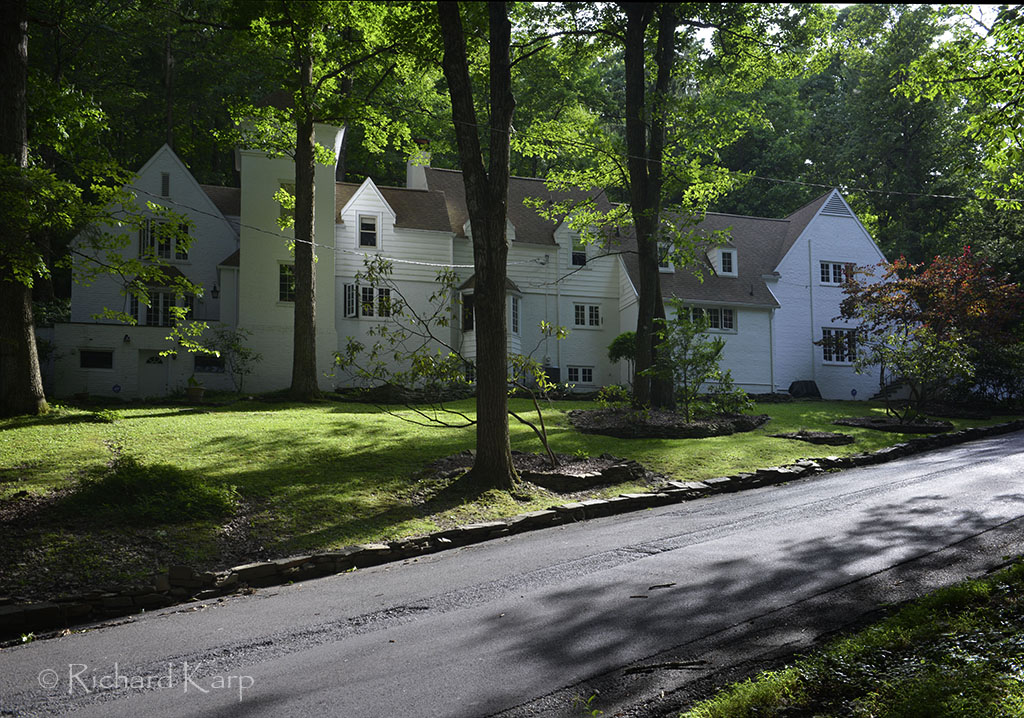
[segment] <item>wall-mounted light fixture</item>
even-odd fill
[[[129,334],[125,334],[123,338],[123,343],[126,344],[130,344],[131,342],[131,338]]]
[[[220,292],[220,291],[217,285],[215,284],[210,293],[212,298],[215,299],[215,300],[219,298]]]

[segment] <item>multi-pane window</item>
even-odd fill
[[[378,316],[383,317],[387,317],[391,316],[392,310],[390,291],[390,288],[380,288],[377,290],[378,298]]]
[[[149,293],[149,303],[146,308],[144,325],[149,326],[171,326],[171,318],[170,307],[174,305],[174,296],[172,292],[159,290],[151,290]]]
[[[673,267],[671,261],[671,243],[664,241],[659,241],[658,244],[659,269],[671,271]]]
[[[844,283],[852,273],[853,264],[849,263],[829,262],[824,261],[820,263],[820,280],[822,284],[831,284],[836,285]]]
[[[474,303],[474,295],[465,293],[462,297],[462,327],[463,331],[473,331],[475,320]]]
[[[567,366],[567,379],[570,383],[583,384],[593,384],[593,367],[571,366]]]
[[[509,314],[510,330],[513,334],[519,334],[520,328],[520,301],[519,297],[513,296],[510,299],[510,310]]]
[[[600,305],[574,304],[574,325],[577,327],[599,327],[601,323]]]
[[[174,256],[176,260],[181,260],[183,261],[188,259],[188,248],[180,236],[175,238]],[[183,223],[179,228],[180,232],[185,235],[189,235],[189,226]]]
[[[362,316],[367,317],[390,317],[396,308],[392,301],[390,288],[361,287],[355,284],[344,284],[343,304],[344,316],[351,318]]]
[[[377,238],[377,220],[376,216],[370,215],[360,215],[358,219],[359,231],[359,246],[364,247],[376,247],[378,243]]]
[[[188,260],[188,249],[184,240],[174,236],[169,224],[165,221],[147,218],[139,228],[139,257],[146,259],[170,259],[173,255],[176,260]],[[177,230],[182,234],[189,235],[189,225],[182,223]]]
[[[80,368],[97,369],[112,369],[113,359],[113,350],[91,350],[83,349],[79,351],[80,361]]]
[[[584,266],[587,262],[586,246],[580,237],[574,235],[572,240],[571,257],[571,266]]]
[[[822,328],[822,337],[823,359],[826,362],[843,363],[853,363],[856,354],[855,331],[852,329]]]
[[[361,287],[361,301],[360,312],[363,317],[374,317],[375,292],[373,287]]]
[[[354,317],[358,316],[357,296],[357,286],[354,284],[344,284],[344,317]]]
[[[735,274],[733,252],[729,250],[722,250],[720,254],[721,264],[721,274]]]
[[[706,319],[709,329],[713,330],[728,331],[734,331],[736,327],[734,309],[725,307],[697,307],[690,307],[690,315],[691,321],[697,321],[701,319]]]
[[[279,301],[284,302],[295,302],[295,274],[294,265],[286,264],[281,264],[279,267]]]

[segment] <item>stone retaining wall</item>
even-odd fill
[[[46,602],[19,604],[0,597],[0,639],[17,638],[30,632],[50,631],[193,601],[215,600],[227,594],[321,577],[431,553],[525,531],[700,498],[715,493],[732,492],[785,482],[829,471],[881,463],[912,454],[1024,429],[1024,419],[986,427],[971,428],[943,434],[917,438],[869,453],[801,460],[788,466],[762,468],[751,472],[690,482],[670,481],[655,492],[625,494],[609,499],[590,499],[563,504],[505,519],[464,526],[383,544],[363,544],[328,552],[236,566],[225,571],[197,573],[187,566],[171,566],[167,572],[156,576],[150,584],[128,587],[116,592],[97,591]]]

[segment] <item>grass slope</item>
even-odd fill
[[[255,555],[278,556],[426,533],[437,529],[544,508],[563,499],[545,490],[536,488],[515,499],[502,491],[479,491],[466,479],[418,479],[415,474],[434,460],[474,446],[474,429],[426,428],[387,413],[363,404],[330,402],[309,406],[251,400],[197,409],[171,405],[134,407],[96,412],[63,408],[48,416],[0,420],[0,525],[8,535],[0,559],[8,568],[0,577],[0,595],[62,591],[90,580],[124,583],[178,562],[216,569]],[[576,433],[565,416],[568,409],[593,407],[588,402],[559,402],[545,414],[554,451],[595,456],[605,453],[636,459],[652,470],[683,480],[695,480],[822,455],[847,455],[896,443],[910,437],[844,427],[857,441],[843,447],[822,447],[766,435],[803,429],[830,430],[833,418],[881,413],[882,407],[866,403],[817,401],[759,405],[756,410],[773,418],[757,431],[725,437],[683,440],[625,440]],[[531,430],[512,422],[513,449],[532,452],[541,450]],[[627,483],[592,492],[595,497],[650,487]],[[529,413],[532,407],[526,401],[512,401],[517,411]],[[472,416],[475,404],[467,400],[458,407]],[[958,427],[994,422],[958,421]]]
[[[784,670],[766,672],[746,682],[735,684],[683,714],[682,718],[793,718],[817,716],[899,718],[1018,718],[1024,715],[1024,641],[1019,630],[1024,623],[1024,563],[998,574],[944,589],[911,603],[894,615],[854,635],[838,640],[803,658]]]

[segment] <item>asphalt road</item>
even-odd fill
[[[1024,433],[1015,433],[866,468],[825,475],[792,483],[527,533],[412,560],[203,604],[197,603],[133,617],[117,625],[0,651],[0,715],[105,716],[337,716],[345,718],[579,716],[585,699],[606,715],[665,715],[714,682],[741,675],[766,660],[806,647],[821,635],[860,620],[883,602],[901,600],[987,569],[1024,550]]]

